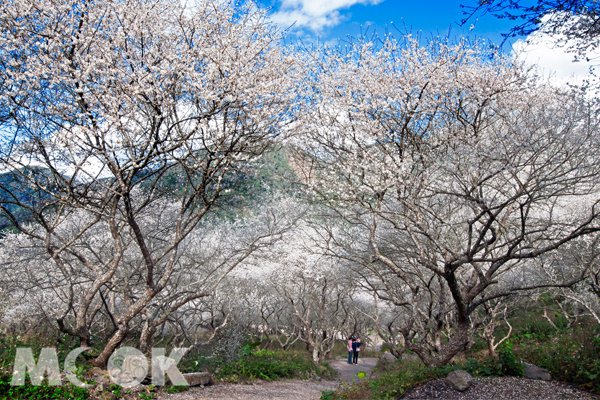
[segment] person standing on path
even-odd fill
[[[359,353],[360,351],[360,347],[362,344],[359,336],[358,335],[352,343],[353,357],[353,364],[358,364]]]
[[[355,337],[354,336],[350,336],[347,341],[348,360],[348,364],[352,364],[353,362],[353,345]]]

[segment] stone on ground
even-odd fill
[[[388,351],[386,351],[381,355],[380,360],[380,361],[384,363],[388,363],[392,364],[396,362],[397,358],[392,354]]]
[[[187,373],[183,375],[190,386],[208,386],[214,384],[214,379],[211,373],[205,372],[197,372],[195,373]]]
[[[530,379],[540,380],[545,381],[549,381],[552,379],[549,371],[545,369],[532,364],[527,363],[523,363],[525,368],[524,369],[524,377]]]
[[[453,389],[463,392],[469,388],[473,382],[473,377],[467,372],[463,370],[457,370],[450,372],[446,378],[447,382],[451,385]]]
[[[379,357],[378,362],[378,366],[383,370],[388,370],[394,365],[397,360],[397,358],[388,351],[386,351]]]

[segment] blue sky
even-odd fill
[[[449,34],[453,37],[464,36],[474,39],[487,39],[499,45],[503,40],[502,34],[508,31],[512,24],[508,21],[500,20],[489,15],[470,20],[465,26],[460,26],[460,22],[463,17],[461,3],[473,4],[476,0],[453,1],[435,0],[416,1],[394,0],[258,0],[262,5],[270,7],[274,21],[285,27],[295,22],[293,35],[306,38],[319,38],[321,42],[339,41],[349,36],[358,37],[364,31],[381,33],[392,32],[397,35],[409,33],[425,38],[438,35],[445,36]],[[504,48],[510,50],[510,44],[505,44]]]

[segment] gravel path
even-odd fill
[[[433,399],[456,400],[578,400],[598,400],[600,397],[574,388],[563,383],[552,381],[547,382],[522,378],[508,377],[495,377],[493,378],[475,378],[471,387],[464,392],[459,392],[451,388],[449,384],[443,379],[434,380],[408,392],[402,399],[418,400]]]
[[[357,373],[361,371],[368,377],[377,362],[377,358],[364,358],[359,360],[358,365],[347,364],[347,360],[331,360],[332,367],[338,371],[339,376],[338,381],[310,381],[286,380],[271,382],[258,381],[252,384],[220,384],[203,388],[199,387],[193,388],[185,392],[176,394],[162,394],[158,399],[165,400],[270,400],[319,400],[323,391],[337,389],[340,383],[350,383],[359,379]]]
[[[338,380],[343,383],[351,383],[359,380],[360,379],[357,374],[360,372],[364,372],[367,378],[370,377],[371,373],[377,362],[377,358],[369,358],[368,357],[359,359],[358,365],[348,364],[346,360],[334,360],[329,363],[338,373]]]
[[[257,382],[253,384],[220,384],[203,388],[198,387],[192,388],[186,392],[175,394],[163,394],[158,399],[171,400],[272,400],[319,400],[323,390],[333,390],[338,387],[338,382],[334,381],[310,381],[284,380],[273,382]]]

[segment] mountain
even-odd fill
[[[295,184],[298,180],[294,171],[288,161],[288,157],[284,149],[278,149],[264,154],[256,159],[241,165],[226,176],[222,184],[222,191],[216,211],[221,217],[232,218],[246,210],[250,210],[260,206],[262,202],[275,193],[281,193],[293,195],[296,190]],[[50,173],[47,169],[35,167],[0,174],[0,206],[13,215],[19,223],[25,223],[31,221],[33,217],[32,209],[37,210],[47,207],[52,198],[52,178]],[[159,178],[158,186],[164,193],[175,197],[185,189],[181,185],[182,179],[178,176],[182,171],[173,168]],[[13,223],[5,212],[0,211],[0,232],[14,229]],[[144,180],[140,187],[149,187],[152,180],[149,171],[140,171],[140,179]],[[43,182],[47,189],[43,190],[33,184],[34,181]]]

